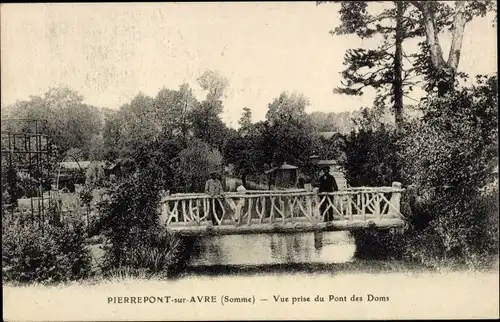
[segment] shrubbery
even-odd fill
[[[182,244],[180,239],[167,233],[166,229],[159,226],[159,212],[158,212],[160,184],[157,173],[157,169],[152,166],[148,166],[137,171],[132,175],[125,178],[109,191],[110,199],[100,204],[100,209],[103,233],[107,238],[110,244],[105,253],[105,266],[110,271],[119,269],[128,268],[136,270],[145,270],[150,273],[168,273],[181,264],[182,252]]]
[[[346,168],[348,178],[357,185],[367,185],[376,184],[372,176],[377,176],[385,186],[395,179],[405,184],[405,199],[402,205],[411,225],[403,237],[374,232],[360,233],[357,237],[359,246],[363,246],[362,254],[386,254],[390,257],[404,257],[432,265],[451,262],[473,266],[482,266],[491,255],[498,254],[498,187],[493,181],[492,167],[498,162],[497,144],[498,140],[498,105],[497,76],[481,79],[478,86],[453,90],[444,97],[431,97],[421,106],[423,117],[406,123],[405,127],[399,133],[391,135],[383,126],[353,133],[347,138],[348,142],[356,143],[356,147],[346,144],[349,149],[346,154],[353,164]],[[496,187],[484,193],[484,187]],[[398,249],[405,249],[402,255]],[[386,252],[392,248],[394,253]],[[393,159],[398,164],[391,164]]]
[[[91,260],[89,252],[85,247],[85,233],[83,221],[75,219],[68,223],[56,226],[47,224],[43,229],[34,224],[31,219],[19,217],[13,218],[3,217],[2,252],[2,259],[3,273],[5,281],[26,282],[40,282],[65,281],[82,278],[88,276],[90,272]]]

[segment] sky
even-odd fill
[[[263,119],[269,103],[284,91],[304,93],[311,103],[305,111],[339,112],[355,110],[372,104],[373,94],[369,92],[361,98],[335,94],[331,90],[340,84],[344,52],[350,48],[373,46],[376,40],[361,40],[354,36],[332,36],[328,32],[339,24],[338,4],[323,4],[317,7],[315,2],[268,2],[182,3],[33,4],[1,4],[1,106],[28,99],[32,95],[42,95],[52,86],[67,86],[79,92],[88,104],[116,109],[128,102],[140,92],[153,97],[163,87],[175,89],[185,82],[191,86],[200,100],[205,97],[195,80],[207,69],[215,70],[228,79],[229,84],[224,101],[225,110],[221,118],[230,126],[236,127],[243,107],[252,109],[254,121]],[[459,70],[473,75],[491,73],[497,71],[496,30],[490,17],[475,19],[466,27]],[[447,34],[440,36],[446,57],[450,40]],[[415,44],[405,42],[405,51],[411,51]]]

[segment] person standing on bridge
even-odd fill
[[[220,200],[222,196],[223,192],[223,188],[221,183],[218,178],[216,171],[210,173],[211,178],[206,182],[205,187],[205,193],[209,195],[212,199],[210,201],[210,206],[211,206],[209,211],[212,223],[214,226],[218,224],[215,216],[216,215],[219,219],[222,212],[222,206]],[[215,210],[215,214],[214,213]]]
[[[329,193],[333,192],[338,191],[338,187],[335,179],[329,172],[329,167],[324,167],[320,169],[319,188],[318,193]],[[326,195],[323,201],[320,206],[320,214],[323,215],[324,221],[333,221],[333,208],[328,206],[334,205],[334,199],[332,195]],[[320,200],[324,198],[322,196]]]

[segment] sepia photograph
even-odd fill
[[[335,1],[95,3],[4,3],[0,5],[2,242],[3,316],[4,321],[115,321],[294,320],[499,319],[499,276],[497,2],[492,0],[427,1]]]

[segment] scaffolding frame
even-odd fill
[[[2,147],[1,151],[2,157],[2,172],[6,169],[11,172],[15,172],[7,176],[7,183],[10,188],[10,203],[5,203],[6,208],[14,215],[17,207],[18,196],[18,188],[19,175],[27,177],[29,184],[25,191],[25,196],[29,195],[31,217],[34,221],[36,216],[41,227],[45,223],[47,210],[45,204],[45,200],[48,200],[48,204],[51,205],[51,189],[45,189],[44,173],[45,179],[50,180],[52,169],[51,165],[52,147],[50,136],[47,132],[47,120],[41,119],[13,118],[1,119],[1,137]],[[47,197],[45,192],[48,192]]]

